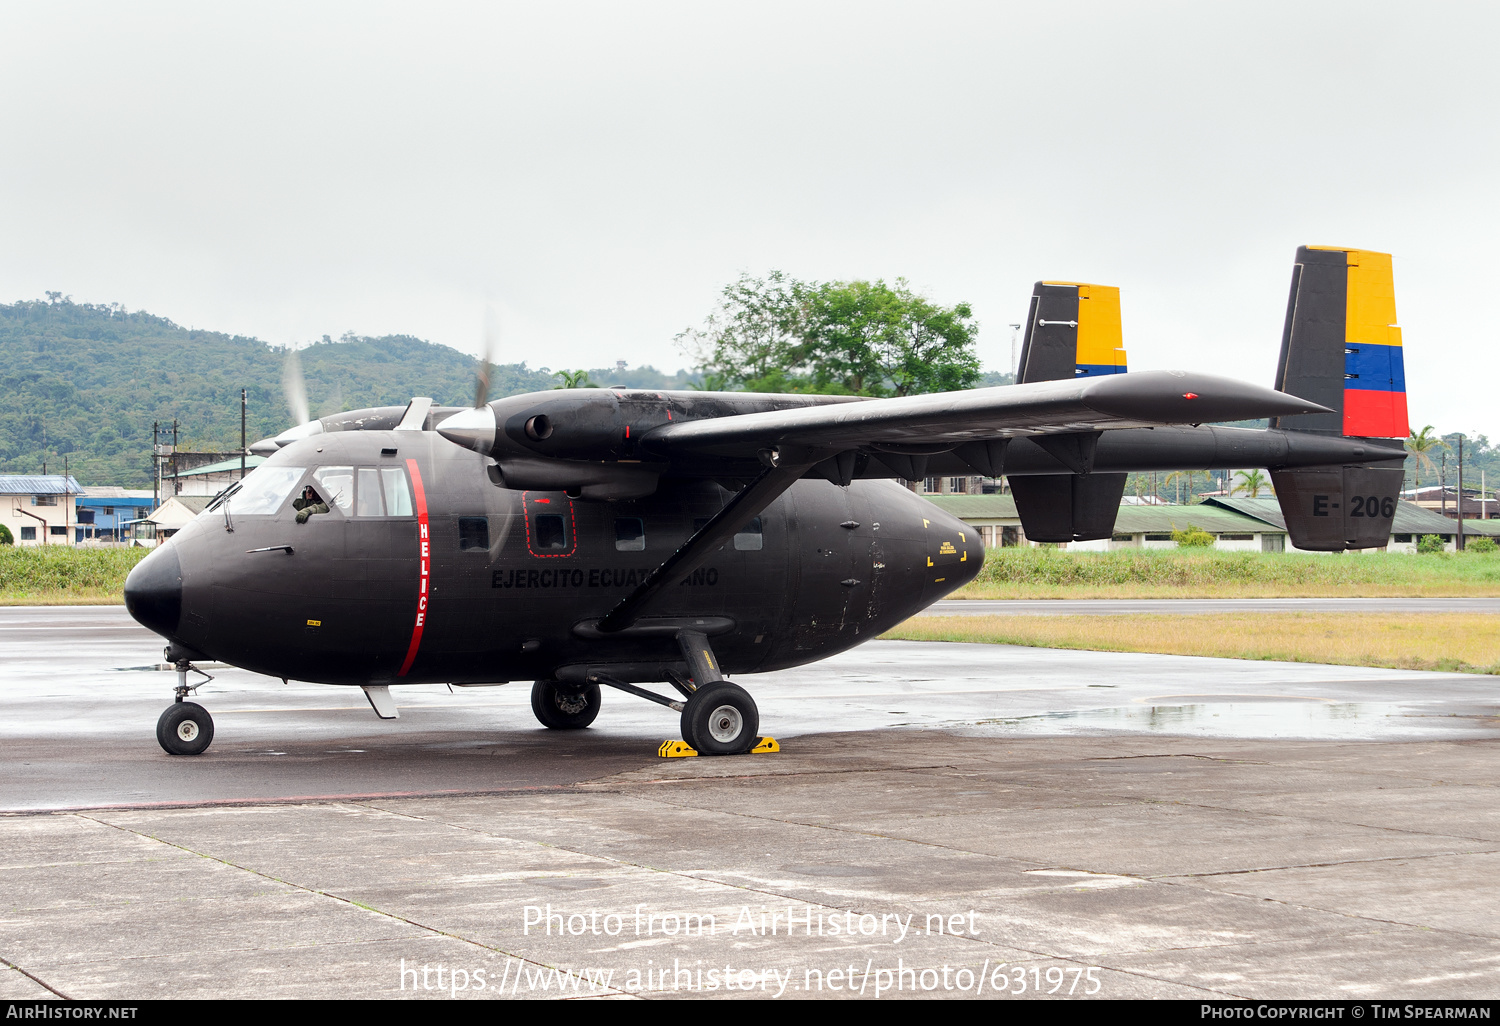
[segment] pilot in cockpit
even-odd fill
[[[292,506],[297,511],[295,520],[299,524],[305,524],[312,515],[327,514],[330,510],[328,505],[318,494],[310,484],[309,486],[305,487],[301,497],[293,501]]]

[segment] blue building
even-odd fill
[[[133,536],[133,524],[149,516],[154,507],[152,490],[134,490],[111,486],[83,487],[76,500],[75,544],[88,541],[109,542],[128,542]]]

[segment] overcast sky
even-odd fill
[[[1038,278],[1119,284],[1131,369],[1190,367],[1272,382],[1294,249],[1305,242],[1392,251],[1414,424],[1500,435],[1496,403],[1500,97],[1500,5],[1335,3],[778,3],[250,4],[0,3],[0,302],[63,291],[81,302],[118,302],[190,325],[299,344],[327,335],[406,333],[477,352],[487,303],[500,311],[506,360],[560,368],[648,362],[670,371],[686,363],[671,338],[703,318],[728,280],[777,268],[804,279],[904,278],[936,301],[973,303],[988,368],[1010,369],[1010,331]]]

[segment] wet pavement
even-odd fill
[[[403,718],[379,722],[359,693],[223,671],[199,695],[219,726],[208,754],[191,760],[163,755],[153,733],[175,675],[152,669],[160,644],[113,608],[0,610],[0,804],[0,943],[0,999],[198,997],[919,996],[1460,998],[1493,996],[1500,978],[1500,921],[1488,896],[1500,857],[1500,697],[1494,677],[1143,655],[883,641],[790,673],[745,678],[782,753],[729,759],[656,759],[655,743],[677,735],[674,716],[638,700],[610,695],[595,729],[561,736],[534,724],[526,687],[394,689]]]
[[[166,758],[155,741],[155,720],[170,702],[175,673],[157,670],[161,643],[116,607],[0,608],[0,811],[132,804],[270,800],[344,795],[458,793],[551,785],[573,779],[572,760],[585,759],[605,772],[651,761],[661,740],[680,737],[676,713],[609,690],[596,725],[580,734],[546,731],[530,712],[529,684],[451,689],[433,684],[392,688],[402,718],[379,721],[359,689],[283,682],[232,668],[208,666],[215,679],[194,696],[215,718],[216,738],[204,757]],[[785,740],[812,733],[933,728],[995,738],[1113,733],[1173,734],[1217,738],[1448,740],[1500,737],[1500,688],[1493,677],[1291,663],[915,642],[873,642],[840,656],[795,670],[740,677],[760,705],[762,733]]]

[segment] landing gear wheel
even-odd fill
[[[539,722],[547,728],[559,730],[584,728],[590,725],[597,716],[602,704],[600,690],[597,685],[589,684],[580,689],[562,686],[553,681],[537,681],[533,686],[531,697],[532,708]]]
[[[159,718],[157,726],[157,738],[162,748],[170,755],[199,755],[208,748],[214,736],[214,724],[208,712],[202,706],[189,702],[178,702],[168,707]]]
[[[747,691],[728,681],[717,681],[698,688],[686,704],[681,714],[681,727],[684,740],[702,755],[733,755],[748,752],[759,740],[758,708]]]

